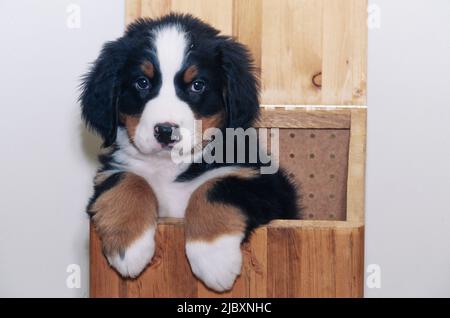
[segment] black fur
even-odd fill
[[[104,146],[109,146],[115,141],[118,121],[118,98],[120,83],[120,73],[125,61],[127,55],[123,45],[124,40],[119,40],[115,42],[110,42],[105,45],[93,68],[85,77],[82,94],[80,98],[82,107],[82,115],[88,126],[100,134],[104,141]]]
[[[239,127],[246,128],[250,127],[259,114],[259,107],[258,92],[259,86],[258,81],[255,75],[255,70],[249,52],[244,46],[239,43],[229,39],[223,38],[220,48],[222,67],[227,84],[224,94],[227,107],[228,123],[228,128],[237,128]]]
[[[276,174],[266,174],[250,179],[243,179],[235,177],[228,177],[217,182],[208,193],[208,200],[212,202],[218,202],[236,206],[246,215],[247,219],[246,238],[257,227],[267,223],[274,219],[298,219],[300,207],[298,203],[300,199],[294,186],[283,170],[279,170]]]

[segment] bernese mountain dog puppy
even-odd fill
[[[210,288],[219,292],[230,289],[241,270],[242,258],[240,246],[253,229],[274,219],[291,219],[299,217],[299,196],[293,183],[281,169],[269,174],[259,173],[265,165],[258,154],[257,160],[250,160],[252,147],[245,143],[243,161],[225,147],[216,147],[211,153],[226,151],[227,159],[208,162],[199,159],[218,136],[198,141],[193,135],[213,129],[222,133],[222,145],[238,146],[235,136],[227,134],[224,130],[233,129],[249,130],[257,117],[259,108],[258,85],[249,51],[231,37],[220,35],[218,30],[190,15],[171,14],[158,19],[140,19],[129,26],[123,37],[105,45],[90,71],[83,79],[81,97],[82,116],[88,126],[102,137],[106,149],[99,157],[101,166],[94,180],[94,192],[87,209],[103,245],[103,251],[110,265],[125,277],[137,277],[151,261],[155,250],[155,234],[158,217],[185,218],[186,254],[194,274]],[[182,159],[188,155],[191,160],[174,160],[174,152]]]

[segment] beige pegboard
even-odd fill
[[[303,198],[302,202],[304,207],[302,217],[303,219],[322,220],[346,220],[346,202],[348,163],[348,154],[350,133],[349,129],[279,129],[279,158],[280,164],[289,174],[295,182],[299,185]],[[266,147],[270,150],[271,146],[269,141]]]

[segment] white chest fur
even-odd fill
[[[115,161],[119,163],[115,166],[120,170],[134,173],[142,177],[149,183],[153,190],[158,201],[158,215],[161,217],[171,217],[182,218],[184,217],[187,205],[192,194],[197,188],[207,181],[214,178],[226,175],[238,169],[235,167],[225,167],[209,171],[192,180],[184,182],[175,182],[176,177],[189,167],[189,163],[177,163],[173,162],[167,152],[164,156],[152,155],[141,155],[134,146],[130,144],[124,131],[119,130],[117,141],[120,148],[114,154]]]

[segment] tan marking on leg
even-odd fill
[[[134,241],[147,229],[151,226],[156,226],[157,210],[157,200],[155,195],[149,184],[142,177],[126,172],[122,178],[116,186],[100,195],[92,206],[93,220],[96,229],[102,241],[105,254],[111,254],[124,250]]]
[[[196,65],[192,65],[186,69],[184,73],[183,80],[186,83],[190,83],[198,74],[198,69]]]
[[[185,219],[186,223],[185,229],[186,231],[186,239],[189,241],[201,240],[206,241],[211,241],[222,235],[227,234],[244,233],[246,226],[246,217],[239,209],[233,206],[215,202],[210,202],[207,198],[208,192],[217,182],[226,177],[233,176],[245,179],[256,177],[257,173],[254,169],[245,168],[222,177],[212,179],[206,182],[201,186],[192,194],[187,206]]]
[[[149,61],[145,61],[141,66],[141,69],[148,78],[151,79],[154,77],[154,68],[153,64]]]

